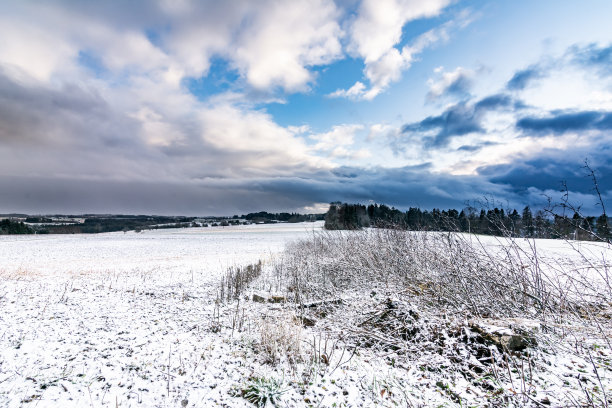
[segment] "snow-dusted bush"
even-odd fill
[[[219,285],[218,300],[222,302],[228,302],[237,299],[241,295],[251,282],[261,275],[262,269],[261,259],[258,263],[252,264],[242,267],[230,267],[222,277]]]
[[[388,229],[373,229],[362,231],[325,232],[290,245],[267,279],[276,284],[275,291],[285,291],[287,299],[294,301],[298,310],[326,320],[323,325],[343,334],[352,348],[368,349],[392,367],[403,366],[407,370],[397,378],[409,383],[423,372],[453,404],[504,406],[607,406],[611,404],[612,364],[612,271],[608,262],[610,248],[604,244],[581,244],[577,242],[549,241],[487,237],[457,233],[404,231]],[[565,253],[551,255],[561,244]],[[543,257],[539,245],[549,245]],[[607,252],[598,260],[593,252]],[[411,407],[411,396],[401,402]]]
[[[493,243],[484,244],[478,236],[455,233],[431,233],[381,229],[367,231],[323,233],[288,246],[282,261],[277,264],[275,281],[286,283],[285,289],[290,298],[300,302],[312,299],[335,297],[345,290],[380,287],[393,291],[411,293],[417,301],[443,308],[450,312],[467,312],[474,317],[512,317],[557,318],[561,312],[577,315],[594,314],[612,299],[612,272],[607,264],[598,265],[587,272],[573,269],[565,270],[553,260],[544,260],[539,257],[533,241],[499,238]],[[595,274],[599,284],[589,283]]]

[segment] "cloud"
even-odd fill
[[[313,75],[307,68],[318,65],[327,65],[342,55],[340,42],[341,30],[337,20],[339,13],[332,0],[317,0],[315,1],[294,1],[287,3],[273,2],[267,5],[259,5],[263,9],[257,12],[254,18],[244,26],[237,41],[235,53],[230,53],[229,58],[233,59],[240,70],[244,72],[248,83],[258,89],[268,89],[277,85],[288,91],[304,90],[306,85],[313,81]]]
[[[608,163],[605,155],[594,150],[586,153],[582,148],[578,154],[570,154],[566,151],[559,149],[548,149],[532,157],[517,158],[510,163],[486,166],[478,169],[478,173],[494,183],[503,184],[517,192],[524,193],[532,189],[543,191],[550,190],[559,192],[565,182],[568,189],[575,193],[579,193],[592,196],[590,203],[583,204],[594,205],[596,201],[594,194],[593,185],[584,166],[585,156],[580,157],[580,153],[589,154],[589,161],[598,176],[599,187],[603,193],[612,191],[612,166]],[[600,147],[606,154],[610,154],[612,146],[608,144]],[[555,194],[553,200],[559,200],[561,194]]]
[[[464,197],[478,198],[487,193],[503,195],[507,191],[506,187],[490,183],[479,177],[458,177],[432,174],[422,166],[395,169],[376,168],[368,170],[357,168],[341,168],[331,173],[326,171],[311,173],[309,177],[262,177],[243,180],[208,179],[172,182],[153,180],[145,181],[101,179],[86,180],[74,177],[52,178],[41,176],[33,177],[18,176],[12,177],[0,176],[0,189],[13,193],[0,195],[0,207],[8,211],[74,213],[118,213],[133,212],[154,214],[229,215],[265,209],[269,211],[284,211],[309,205],[315,202],[328,202],[335,201],[392,203],[400,207],[418,206],[426,208],[437,207],[462,207]]]
[[[15,148],[40,147],[55,149],[70,149],[74,146],[109,147],[133,147],[139,144],[138,140],[121,138],[120,134],[136,132],[137,122],[117,112],[95,88],[67,83],[57,88],[33,84],[29,82],[24,83],[13,80],[0,68],[0,140],[5,147],[11,146]]]
[[[514,100],[509,96],[505,94],[495,94],[483,98],[475,104],[475,109],[478,111],[496,110],[495,109],[511,107],[513,105],[521,107],[520,103],[516,105]]]
[[[459,67],[452,71],[446,73],[441,66],[436,72],[440,77],[436,80],[430,78],[427,82],[429,90],[426,96],[426,99],[431,102],[441,98],[451,96],[463,98],[468,96],[473,84],[474,71]]]
[[[590,68],[594,68],[602,75],[607,76],[612,75],[612,45],[604,46],[594,43],[584,46],[576,45],[572,47],[568,51],[573,62]]]
[[[472,152],[476,152],[487,146],[494,146],[498,144],[498,143],[493,142],[489,141],[485,141],[477,144],[469,145],[464,145],[460,146],[457,150],[459,151]]]
[[[391,83],[399,80],[403,71],[409,68],[418,54],[422,53],[425,49],[441,42],[448,41],[452,31],[467,26],[472,20],[470,13],[466,11],[460,13],[456,18],[445,23],[420,35],[411,44],[404,46],[401,50],[395,47],[401,40],[402,27],[408,22],[418,18],[431,17],[438,15],[451,1],[441,0],[424,2],[412,1],[387,0],[383,1],[365,0],[361,5],[356,19],[349,29],[350,41],[348,48],[349,53],[364,60],[364,75],[369,84],[369,90],[360,80],[347,90],[338,90],[330,94],[331,97],[345,97],[355,100],[372,100],[387,88]]]
[[[258,181],[267,178],[306,177],[333,169],[335,157],[365,158],[369,151],[336,144],[327,150],[313,150],[304,142],[308,127],[282,127],[253,101],[252,92],[294,91],[306,89],[315,78],[311,67],[326,64],[341,56],[339,12],[332,1],[304,2],[217,2],[153,3],[136,1],[126,5],[121,2],[87,3],[48,3],[37,8],[26,2],[13,5],[0,18],[0,34],[11,42],[0,41],[0,160],[3,170],[1,183],[5,188],[0,208],[23,211],[92,212],[156,212],[223,213],[229,206],[228,201],[243,202],[251,211],[257,202],[267,209],[296,203],[259,191]],[[207,75],[212,58],[223,58],[242,78],[233,90],[199,100],[183,85],[185,77]],[[127,17],[125,7],[143,10]]]
[[[375,124],[371,125],[366,139],[369,141],[373,141],[377,139],[381,136],[387,136],[396,135],[399,131],[397,127],[385,124]]]
[[[593,88],[600,92],[587,97],[594,103],[561,110],[537,100],[528,107],[504,92],[477,99],[470,95],[476,75],[461,66],[431,79],[428,99],[439,100],[451,96],[463,99],[425,118],[403,125],[377,125],[343,124],[313,135],[308,126],[280,126],[262,105],[267,102],[292,103],[287,93],[310,92],[327,65],[345,57],[345,53],[363,61],[363,78],[330,96],[370,101],[399,79],[424,51],[447,41],[473,18],[466,11],[415,38],[402,38],[402,30],[411,21],[440,15],[452,1],[383,0],[358,2],[354,17],[346,3],[329,0],[264,1],[135,1],[73,2],[54,0],[45,3],[15,2],[4,6],[0,21],[0,51],[0,192],[0,210],[39,212],[140,212],[205,214],[301,208],[314,202],[375,200],[399,205],[460,206],[460,200],[492,194],[518,202],[550,187],[531,180],[542,167],[549,182],[561,172],[564,151],[574,163],[596,151],[594,162],[600,165],[611,154],[609,145],[595,141],[611,129],[610,98],[599,81]],[[609,68],[609,47],[593,44],[573,47],[560,61],[575,70],[592,67],[602,74]],[[523,90],[546,73],[546,83],[553,82],[544,63],[516,72],[504,89]],[[230,86],[201,94],[188,87],[193,81],[205,85],[217,75],[230,81]],[[468,176],[448,175],[466,155],[474,160],[463,167],[480,170]],[[568,147],[551,154],[544,146],[563,142]],[[392,148],[408,150],[412,156],[394,157]],[[370,123],[355,110],[351,122]],[[385,107],[373,106],[371,115],[383,115]],[[373,156],[365,170],[354,164]],[[508,167],[486,167],[494,161]],[[526,145],[534,151],[517,152]],[[565,98],[575,104],[572,94]],[[560,92],[571,93],[553,84]]]
[[[359,124],[345,124],[333,126],[329,132],[310,135],[309,138],[317,143],[312,148],[316,151],[327,153],[330,157],[339,158],[362,159],[372,156],[368,149],[362,148],[357,150],[351,149],[355,142],[354,138],[356,134],[364,129],[364,126]]]
[[[363,0],[359,8],[357,17],[350,28],[350,38],[349,51],[355,55],[362,57],[367,64],[380,60],[400,42],[402,33],[402,28],[407,22],[420,18],[437,16],[450,2],[449,0],[437,0],[425,2],[410,0]]]
[[[278,125],[265,113],[221,99],[210,105],[196,102],[191,96],[147,86],[142,90],[122,90],[117,94],[100,94],[96,89],[68,83],[58,87],[19,83],[0,73],[0,158],[6,176],[49,177],[73,177],[94,180],[107,179],[141,181],[152,179],[164,182],[195,180],[212,177],[226,179],[303,174],[333,167],[330,161],[312,154],[301,138],[295,132]],[[147,100],[147,104],[141,104],[140,98]],[[124,101],[115,105],[115,100]]]
[[[367,203],[371,202],[392,203],[397,207],[407,209],[412,206],[424,208],[462,208],[465,204],[465,200],[475,200],[489,194],[501,197],[511,197],[511,203],[519,203],[519,195],[509,194],[507,186],[488,182],[485,178],[477,176],[455,176],[431,173],[426,165],[410,166],[392,169],[379,167],[368,169],[352,167],[337,168],[332,175],[327,175],[323,178],[267,180],[260,182],[264,190],[281,193],[292,199],[301,199],[305,197],[320,202],[342,201]]]
[[[612,130],[612,112],[586,111],[579,111],[577,112],[552,112],[546,117],[524,117],[517,121],[516,127],[525,132],[530,132],[530,134],[555,133],[575,132],[591,130]]]
[[[531,65],[524,69],[516,71],[512,78],[507,82],[506,87],[508,90],[517,91],[523,90],[530,86],[534,81],[549,76],[550,71],[562,71],[567,69],[569,64],[575,64],[584,68],[593,68],[603,76],[607,76],[612,74],[612,45],[605,47],[595,43],[585,45],[574,45],[567,48],[563,56],[556,57],[548,56],[543,58],[540,62]]]
[[[316,3],[297,1],[288,5],[277,2],[186,2],[180,4],[136,2],[75,3],[69,6],[61,1],[37,6],[24,2],[8,7],[0,18],[0,34],[12,40],[0,42],[0,158],[11,174],[61,176],[72,174],[94,179],[144,180],[153,176],[160,181],[242,177],[292,174],[332,167],[332,163],[309,150],[299,133],[306,131],[280,126],[264,111],[258,109],[247,92],[254,88],[284,89],[290,92],[307,87],[314,77],[310,70],[313,65],[328,63],[341,55],[339,12],[332,1],[321,0]],[[206,75],[212,57],[225,58],[243,75],[245,92],[231,91],[201,101],[191,95],[182,82],[185,77]]]
[[[465,135],[472,133],[485,133],[482,123],[484,118],[488,112],[505,108],[510,108],[514,102],[509,96],[502,94],[496,94],[484,98],[472,104],[465,102],[461,102],[451,106],[437,116],[429,116],[421,121],[404,125],[402,129],[402,134],[414,134],[424,136],[426,143],[429,147],[438,148],[446,146],[452,138]]]
[[[224,58],[241,74],[244,82],[255,89],[270,91],[278,88],[290,92],[306,90],[315,77],[309,68],[319,65],[326,65],[342,56],[341,38],[343,34],[339,24],[340,11],[331,0],[297,0],[286,4],[271,0],[258,2],[238,1],[229,3],[216,1],[182,2],[180,7],[170,5],[166,2],[145,2],[137,0],[128,4],[112,1],[95,4],[71,4],[59,2],[36,5],[24,2],[9,8],[0,19],[0,37],[12,39],[0,44],[0,62],[18,68],[39,80],[49,80],[55,75],[79,68],[79,56],[90,55],[113,74],[118,74],[124,79],[134,75],[154,76],[159,80],[178,86],[183,78],[207,76],[213,58]]]
[[[543,77],[544,73],[542,68],[536,65],[533,65],[525,69],[517,71],[509,81],[507,82],[506,87],[509,90],[522,90],[526,88],[529,84],[535,80]]]
[[[567,180],[571,191],[570,199],[578,199],[588,213],[597,213],[596,198],[591,190],[592,186],[582,171],[580,161],[568,162],[559,151],[555,160],[552,156],[517,161],[513,164],[482,168],[479,175],[461,176],[433,173],[427,164],[390,169],[379,167],[367,169],[355,167],[343,167],[330,171],[311,172],[309,176],[259,177],[246,180],[209,178],[200,180],[163,181],[103,180],[98,179],[90,180],[71,177],[48,177],[0,176],[0,189],[13,193],[0,195],[0,208],[35,213],[43,211],[79,213],[90,212],[134,212],[154,214],[229,215],[260,210],[285,211],[310,205],[315,202],[324,203],[333,201],[390,203],[399,208],[417,207],[426,208],[463,208],[466,202],[491,197],[504,200],[502,205],[520,209],[527,204],[537,208],[546,204],[545,194],[556,200],[562,195],[551,187],[559,186],[562,179]],[[598,168],[604,193],[611,191],[612,170],[608,165],[605,169]]]
[[[366,92],[366,86],[361,82],[357,81],[351,88],[345,90],[343,89],[338,89],[327,96],[331,97],[344,97],[349,99],[356,100],[364,96]]]

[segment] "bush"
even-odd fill
[[[255,377],[250,379],[246,387],[242,392],[242,396],[248,401],[261,408],[268,406],[268,405],[275,406],[279,403],[280,398],[285,391],[282,388],[282,382],[272,378],[268,379],[263,377]]]

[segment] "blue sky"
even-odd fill
[[[612,30],[609,26],[612,2],[410,0],[176,1],[55,2],[0,2],[0,212],[62,213],[97,212],[224,215],[254,211],[322,211],[330,201],[379,202],[400,207],[462,207],[469,201],[493,199],[508,207],[543,207],[549,198],[560,201],[562,181],[567,183],[570,201],[588,213],[601,212],[584,168],[585,159],[596,170],[605,203],[612,199]]]

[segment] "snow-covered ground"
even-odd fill
[[[146,230],[140,233],[122,232],[98,234],[54,235],[24,235],[0,236],[0,271],[50,275],[81,274],[89,272],[111,271],[116,272],[145,271],[155,269],[178,272],[184,275],[192,271],[207,274],[221,271],[226,267],[253,262],[267,257],[282,250],[287,242],[305,237],[322,228],[322,221],[316,223],[244,225],[240,226],[150,230]]]
[[[229,406],[248,403],[227,395],[228,388],[252,374],[244,362],[245,356],[236,355],[231,340],[210,332],[219,277],[231,266],[248,264],[267,259],[282,250],[287,242],[306,237],[322,227],[322,222],[312,223],[259,225],[182,229],[88,235],[0,236],[0,406],[15,407],[30,404],[37,407],[132,406],[178,406],[185,400],[189,406],[213,406],[229,399]]]
[[[239,395],[250,377],[276,378],[284,391],[281,406],[394,406],[401,391],[412,394],[412,401],[452,405],[448,391],[425,366],[390,366],[384,358],[363,352],[353,358],[350,351],[341,347],[325,356],[331,363],[322,375],[312,369],[306,377],[286,365],[267,365],[255,343],[260,337],[260,314],[276,314],[268,330],[281,330],[292,323],[281,306],[246,302],[218,307],[215,302],[220,276],[230,267],[250,264],[261,260],[270,264],[288,242],[308,237],[322,228],[322,222],[312,223],[199,228],[89,235],[0,236],[0,407],[166,407],[253,406]],[[575,243],[590,260],[586,260],[564,241],[537,240],[537,251],[548,261],[587,267],[589,262],[601,265],[611,259],[609,247],[592,243]],[[319,328],[304,328],[304,348],[315,347],[328,339],[330,346],[335,340]],[[583,360],[568,362],[564,372],[570,380],[578,365],[590,369]],[[489,249],[501,245],[501,241],[491,237],[479,237]],[[557,391],[565,386],[562,382],[550,387]],[[604,379],[609,384],[610,372],[607,368]],[[529,250],[529,241],[520,243]]]

